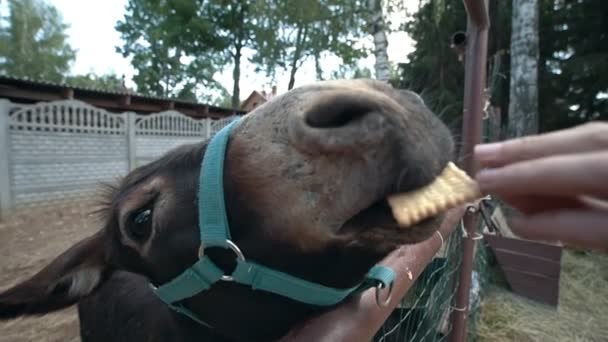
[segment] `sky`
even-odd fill
[[[81,74],[92,73],[96,74],[115,73],[119,75],[125,74],[128,87],[135,87],[131,79],[136,72],[132,67],[129,60],[122,57],[119,53],[115,52],[115,46],[121,45],[120,34],[114,29],[115,23],[123,18],[127,0],[46,0],[51,4],[55,6],[62,15],[64,22],[70,26],[67,31],[70,46],[77,50],[77,56],[71,70],[71,74]],[[241,67],[242,71],[240,86],[242,101],[254,90],[264,90],[269,91],[273,84],[263,75],[255,72],[253,66],[245,60]],[[413,50],[413,41],[403,32],[395,32],[388,36],[388,50],[389,60],[394,63],[405,62],[407,54]],[[296,87],[314,81],[316,76],[313,61],[303,65],[296,75]],[[231,66],[222,72],[215,75],[215,79],[221,83],[225,88],[231,91],[233,86]],[[279,93],[286,92],[290,75],[287,72],[279,73],[275,81]],[[328,69],[337,69],[340,61],[335,58],[328,58],[323,61],[323,66]],[[402,0],[409,13],[418,9],[418,0]],[[373,70],[374,58],[371,56],[361,61],[360,66]],[[396,22],[405,20],[405,14],[400,14],[390,18]],[[362,43],[371,45],[371,37]]]

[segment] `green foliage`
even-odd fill
[[[258,53],[250,60],[258,66],[258,70],[263,70],[271,77],[275,75],[276,71],[281,69],[290,71],[289,90],[294,86],[296,73],[303,63],[309,60],[314,60],[316,66],[318,79],[323,77],[322,59],[331,55],[340,57],[344,65],[352,65],[356,60],[366,56],[368,51],[360,47],[356,47],[356,41],[366,34],[365,25],[366,8],[364,1],[338,0],[322,0],[310,1],[288,0],[273,0],[265,2],[259,9],[263,14],[260,18],[261,28],[255,36],[255,45]]]
[[[114,74],[108,74],[99,76],[92,74],[87,74],[85,75],[80,75],[69,77],[67,78],[66,83],[74,87],[88,88],[89,89],[111,91],[117,91],[121,90],[123,85],[121,78]]]
[[[430,1],[425,3],[409,22],[405,23],[405,30],[416,41],[415,50],[408,55],[409,62],[400,65],[401,71],[399,78],[390,82],[402,88],[407,88],[420,93],[432,110],[441,116],[444,121],[458,129],[462,111],[462,99],[464,79],[464,68],[450,47],[450,41],[452,34],[466,28],[466,12],[462,2],[448,1]]]
[[[328,55],[339,56],[345,65],[349,65],[367,53],[364,49],[354,47],[355,41],[365,34],[365,7],[362,1],[338,0],[318,0],[314,1],[278,0],[265,1],[191,0],[129,0],[125,17],[115,27],[121,34],[123,45],[117,49],[123,56],[132,58],[132,63],[137,72],[134,80],[140,92],[163,96],[201,96],[204,89],[225,91],[213,79],[214,74],[230,66],[233,72],[232,106],[238,106],[240,98],[241,60],[246,52],[254,52],[250,61],[272,78],[278,69],[289,70],[291,75],[289,89],[294,85],[296,71],[305,61],[314,59],[317,63],[318,75],[323,75],[321,59]]]
[[[608,2],[600,0],[571,1],[551,0],[541,0],[540,40],[541,68],[539,84],[539,102],[541,129],[545,131],[572,126],[591,120],[608,120],[608,26],[605,21],[608,16]]]
[[[368,78],[372,78],[372,72],[369,68],[365,67],[361,67],[355,66],[354,67],[346,65],[341,65],[338,70],[333,71],[331,74],[331,79],[349,79]]]
[[[260,33],[269,30],[262,25],[266,14],[259,10],[265,2],[258,0],[254,1],[200,0],[170,0],[166,1],[150,0],[129,0],[125,17],[115,25],[125,43],[116,49],[126,57],[132,57],[132,64],[138,72],[134,79],[139,91],[162,96],[177,96],[183,98],[200,98],[214,91],[226,92],[223,86],[213,80],[213,75],[228,66],[232,66],[234,83],[232,101],[232,106],[237,107],[239,103],[241,74],[240,67],[244,49],[252,48],[255,37]]]
[[[226,47],[218,42],[212,25],[200,19],[202,9],[196,2],[179,0],[162,1],[150,0],[130,0],[127,5],[124,19],[116,24],[116,29],[121,35],[123,45],[115,49],[125,57],[131,57],[131,62],[137,73],[133,79],[137,87],[138,92],[157,96],[190,99],[194,98],[206,88],[217,88],[217,84],[213,81],[213,75],[218,69],[218,60],[213,51]]]
[[[68,71],[71,63],[75,58],[75,52],[66,41],[67,37],[65,31],[68,27],[62,20],[61,16],[54,6],[48,4],[42,0],[8,0],[9,16],[1,18],[2,22],[0,26],[0,73],[16,77],[24,77],[58,82],[63,81],[63,77]]]
[[[208,12],[206,16],[201,17],[200,21],[209,22],[214,26],[216,33],[224,47],[218,50],[221,59],[225,64],[230,63],[233,69],[232,107],[237,108],[240,103],[240,97],[241,61],[244,49],[250,48],[254,48],[255,37],[273,29],[265,24],[265,19],[268,14],[264,12],[264,0],[256,0],[252,1],[242,0],[235,1],[221,0],[207,1]]]
[[[224,94],[212,99],[211,103],[217,106],[226,108],[230,108],[232,104],[232,97],[229,93],[225,92]]]
[[[539,111],[541,131],[549,131],[568,127],[595,119],[608,120],[608,28],[604,19],[608,17],[608,2],[599,0],[572,2],[560,0],[540,0],[540,12],[539,35],[540,40],[539,83]],[[419,12],[405,25],[405,29],[416,42],[416,49],[408,57],[410,62],[402,65],[400,77],[392,80],[393,84],[420,92],[435,112],[440,114],[456,131],[460,131],[464,80],[463,66],[449,46],[451,36],[454,32],[466,29],[466,13],[462,2],[431,0],[424,3]],[[492,105],[500,108],[503,118],[502,126],[507,127],[506,117],[508,110],[510,61],[509,56],[511,21],[511,1],[490,0],[490,21],[488,77]],[[500,56],[501,64],[497,66],[495,56]]]

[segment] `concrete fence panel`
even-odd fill
[[[66,100],[20,107],[9,114],[9,160],[11,180],[10,185],[13,205],[18,207],[38,205],[42,203],[69,199],[85,195],[95,190],[100,181],[110,181],[125,174],[128,170],[127,159],[127,144],[125,116],[109,113],[105,110],[96,108],[79,101]]]
[[[204,141],[233,119],[212,120],[208,118],[197,120],[172,110],[149,115],[140,115],[132,112],[120,113],[111,113],[103,109],[97,108],[80,101],[70,100],[43,102],[32,105],[17,104],[0,98],[0,218],[16,208],[46,205],[54,202],[89,197],[101,182],[113,182],[133,169],[156,159],[177,146]]]

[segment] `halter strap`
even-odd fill
[[[235,120],[219,131],[210,141],[204,155],[199,179],[198,202],[199,225],[201,240],[199,259],[195,264],[170,281],[157,288],[152,287],[157,296],[173,309],[206,326],[195,314],[181,305],[175,303],[207,290],[219,281],[233,281],[247,286],[254,290],[270,292],[301,302],[319,306],[329,306],[337,304],[349,296],[375,286],[387,287],[391,285],[395,277],[394,271],[386,266],[376,265],[370,269],[364,280],[356,286],[344,289],[334,288],[312,282],[269,268],[246,259],[236,244],[232,241],[226,212],[223,182],[224,172],[224,161],[231,130],[239,120]],[[227,275],[203,252],[206,247],[219,247],[232,250],[236,258],[236,267],[231,275]]]

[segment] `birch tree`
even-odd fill
[[[388,43],[386,32],[386,26],[383,14],[382,4],[382,0],[367,0],[367,4],[369,12],[368,25],[370,33],[373,37],[375,62],[374,66],[376,79],[383,81],[388,81],[390,78],[390,68],[387,49]]]
[[[538,32],[539,20],[538,0],[512,0],[512,22],[511,45],[510,51],[511,59],[510,86],[510,94],[508,120],[509,128],[507,133],[511,136],[522,136],[537,133],[539,124],[538,109],[538,76],[539,42]]]

